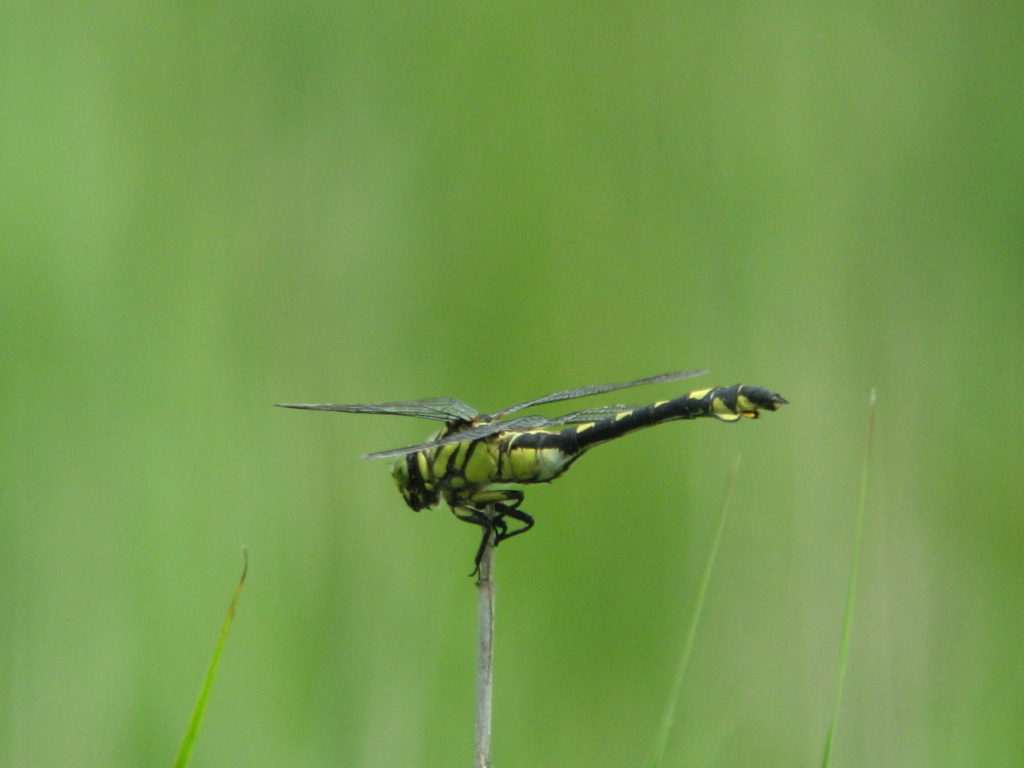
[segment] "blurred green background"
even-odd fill
[[[0,339],[0,765],[126,766],[171,764],[248,545],[251,571],[194,760],[196,766],[469,766],[472,754],[475,592],[467,574],[478,534],[442,509],[413,515],[395,492],[386,466],[356,456],[424,439],[432,424],[406,419],[282,411],[270,403],[459,397],[487,411],[560,388],[706,366],[711,376],[600,401],[656,399],[712,384],[753,383],[781,391],[793,404],[756,422],[670,424],[597,449],[555,485],[528,489],[535,531],[499,549],[494,761],[497,766],[639,766],[651,751],[735,455],[744,461],[667,757],[667,765],[817,765],[829,722],[871,386],[879,393],[859,597],[833,766],[1024,766],[1024,606],[1021,377],[1024,329],[1024,10],[1016,3],[618,3],[7,3],[0,28],[0,295],[3,305]]]

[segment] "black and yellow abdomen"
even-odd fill
[[[582,422],[556,432],[540,430],[507,434],[501,442],[497,471],[490,482],[527,483],[547,482],[561,476],[586,450],[632,432],[669,421],[711,417],[732,423],[744,417],[757,418],[760,409],[773,411],[786,402],[781,396],[764,388],[744,385],[734,385],[695,391],[674,399],[622,410],[607,418]]]

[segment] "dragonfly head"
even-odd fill
[[[393,465],[392,472],[395,482],[409,507],[416,511],[435,506],[439,500],[439,494],[435,487],[427,483],[424,478],[424,472],[420,469],[419,452],[398,456]]]

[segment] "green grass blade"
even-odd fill
[[[737,457],[727,482],[723,504],[691,618],[690,625],[670,692],[668,703],[663,717],[650,763],[651,768],[658,768],[662,762],[667,744],[675,719],[675,713],[700,622],[711,577],[726,522],[728,507],[736,481],[742,456]]]
[[[243,570],[227,612],[209,665],[175,760],[175,768],[185,768],[190,760],[198,733],[204,717],[209,697],[236,608],[246,578],[248,567],[248,557],[247,550],[243,548]]]
[[[832,716],[827,733],[822,760],[822,768],[828,768],[833,747],[838,721],[848,661],[852,620],[860,563],[869,472],[869,460],[871,451],[876,405],[876,391],[872,388],[869,400],[868,423],[863,457],[854,545],[844,615],[844,620],[836,678],[836,685]]]

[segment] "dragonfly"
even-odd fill
[[[788,402],[783,396],[762,387],[741,384],[703,389],[644,405],[608,405],[575,411],[559,417],[514,414],[532,407],[651,384],[673,382],[708,373],[700,369],[659,374],[626,382],[587,385],[564,390],[528,400],[491,413],[482,413],[460,399],[438,398],[376,403],[332,404],[276,404],[281,407],[306,410],[407,416],[443,422],[441,429],[427,442],[366,454],[362,459],[392,459],[392,475],[407,505],[415,511],[432,508],[443,499],[457,518],[482,528],[482,536],[474,560],[474,576],[489,541],[496,545],[533,528],[534,518],[522,509],[524,491],[502,486],[547,483],[561,476],[589,449],[638,430],[672,421],[710,417],[728,423],[758,417],[761,410],[774,411]]]

